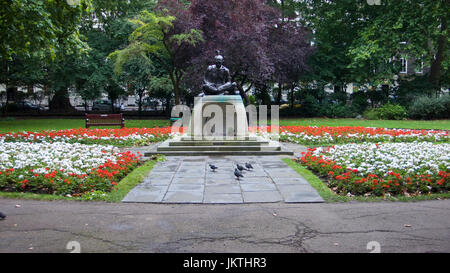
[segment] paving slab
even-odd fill
[[[170,179],[174,176],[175,172],[169,172],[165,171],[167,172],[150,172],[150,174],[145,178],[149,180],[166,179]]]
[[[148,187],[137,187],[130,191],[127,195],[122,201],[123,202],[133,202],[153,203],[153,202],[157,203],[162,202],[163,198],[165,195],[167,191],[167,187],[162,187],[154,186],[150,188]]]
[[[205,179],[201,177],[200,178],[196,177],[183,177],[177,176],[179,177],[175,177],[172,181],[172,184],[204,184]]]
[[[204,190],[204,185],[200,184],[171,184],[168,189],[169,192],[174,191],[198,191],[203,192]]]
[[[170,179],[153,179],[149,181],[148,180],[148,184],[150,184],[156,186],[167,186],[171,184],[172,180]]]
[[[274,183],[271,181],[273,181],[270,177],[266,176],[267,177],[245,177],[240,179],[240,184],[258,183]]]
[[[245,192],[254,192],[271,191],[275,191],[277,190],[275,185],[272,183],[273,184],[265,183],[251,183],[247,184],[241,184],[242,191]]]
[[[202,203],[203,201],[203,192],[199,191],[174,191],[170,192],[167,192],[162,201],[164,203]]]
[[[205,185],[238,185],[238,187],[240,183],[235,179],[233,178],[209,178],[207,177],[205,181],[206,181]]]
[[[275,190],[276,191],[272,191],[252,192],[243,192],[243,196],[244,202],[249,203],[264,203],[268,202],[270,203],[275,202],[279,202],[283,200],[283,198],[279,192]]]
[[[323,200],[314,188],[299,174],[283,162],[279,156],[204,156],[188,157],[178,156],[176,157],[166,157],[167,161],[157,163],[152,171],[143,179],[142,183],[137,186],[124,198],[122,202],[151,203],[201,203],[210,204],[263,203],[274,203],[278,202],[295,203],[323,202]],[[238,180],[233,174],[237,164],[245,166],[246,161],[253,165],[253,169],[241,171],[244,177]],[[208,164],[212,164],[218,167],[216,171],[211,170]]]
[[[240,186],[236,183],[237,184],[225,184],[213,185],[209,185],[205,186],[204,191],[205,189],[205,194],[241,194],[241,190]]]
[[[239,193],[234,193],[230,194],[226,193],[219,193],[213,194],[209,193],[205,193],[203,203],[208,204],[229,204],[244,203],[243,198],[241,194]]]
[[[286,177],[273,177],[273,182],[277,185],[309,185],[309,184],[306,179],[305,179],[301,177],[296,177],[292,178]]]

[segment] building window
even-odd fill
[[[402,56],[400,59],[401,63],[401,68],[400,73],[405,74],[408,72],[408,63],[407,58],[406,56]]]
[[[421,58],[417,60],[417,63],[415,68],[415,72],[421,74],[422,74],[424,70],[424,66],[423,55]]]

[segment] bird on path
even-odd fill
[[[213,172],[215,172],[216,169],[218,169],[218,167],[212,164],[209,164],[209,165]]]
[[[0,220],[2,220],[6,218],[6,215],[1,212],[0,213]]]
[[[239,177],[244,177],[241,172],[237,169],[235,169],[234,174],[237,178],[237,180],[240,180]]]
[[[248,169],[253,169],[253,166],[249,163],[245,163],[245,167]]]
[[[244,167],[238,164],[237,165],[237,170],[238,168],[240,172],[241,171],[246,170]]]

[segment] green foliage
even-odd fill
[[[254,95],[250,95],[249,97],[248,95],[249,103],[249,104],[256,105],[257,104],[256,101],[256,97]]]
[[[312,36],[317,50],[310,61],[312,69],[310,77],[312,80],[341,85],[346,83],[353,82],[375,86],[382,84],[393,84],[393,74],[399,74],[401,67],[400,56],[407,54],[409,59],[424,59],[424,66],[432,68],[430,73],[426,75],[428,81],[432,82],[434,89],[438,85],[448,86],[449,61],[447,48],[448,40],[448,10],[450,10],[450,2],[442,0],[422,0],[412,1],[382,0],[380,5],[369,5],[367,0],[318,1],[314,0],[302,0],[296,4],[302,22],[315,31]]]
[[[378,114],[378,112],[376,108],[370,108],[365,111],[364,110],[363,117],[369,120],[377,120],[379,119]]]
[[[93,191],[83,194],[81,198],[83,199],[81,200],[90,201],[94,200],[97,201],[103,201],[107,200],[107,193],[102,191],[96,190],[94,191]]]
[[[85,43],[81,41],[78,29],[82,13],[88,11],[91,5],[91,0],[79,0],[80,4],[75,6],[70,6],[66,1],[44,0],[1,0],[0,5],[2,8],[0,14],[0,24],[2,28],[0,32],[0,38],[2,42],[0,45],[0,55],[2,60],[11,60],[13,56],[21,56],[29,58],[34,54],[55,58],[59,51],[74,50],[76,51],[86,47]]]
[[[368,97],[366,93],[362,91],[356,91],[351,95],[352,99],[352,106],[355,111],[360,114],[364,112],[365,110],[369,105],[368,101]]]
[[[400,55],[407,53],[409,57],[423,58],[426,66],[431,66],[430,81],[437,70],[441,70],[441,78],[445,79],[448,60],[448,53],[442,46],[442,41],[448,39],[445,21],[448,21],[449,2],[432,0],[408,1],[383,0],[381,5],[371,6],[363,4],[359,5],[359,17],[365,17],[364,23],[357,30],[357,38],[349,45],[348,56],[352,58],[351,68],[360,68],[365,64],[373,64],[373,69],[378,70],[373,75],[374,79],[381,81],[392,79],[391,75],[400,72]]]
[[[399,80],[398,85],[392,89],[392,93],[394,98],[393,102],[401,105],[407,107],[418,97],[423,96],[431,96],[436,93],[433,87],[425,76],[416,76],[411,79],[411,77],[407,77],[403,79]]]
[[[195,46],[199,43],[203,41],[201,30],[191,29],[186,31],[176,32],[173,22],[176,18],[170,15],[161,15],[144,10],[135,18],[130,20],[137,28],[133,31],[129,37],[129,45],[125,48],[121,50],[117,50],[110,54],[108,58],[113,59],[115,66],[115,73],[120,74],[124,65],[132,59],[137,58],[144,58],[148,60],[156,59],[169,76],[172,84],[176,102],[178,105],[180,94],[180,83],[186,68],[178,59],[179,55],[184,53],[182,49],[183,45]]]
[[[380,119],[387,120],[401,120],[406,118],[407,114],[406,109],[402,106],[388,103],[379,108],[378,109],[378,114]]]
[[[321,110],[321,106],[318,101],[314,96],[308,94],[301,102],[301,106],[299,109],[304,117],[311,117],[320,116],[322,112]]]
[[[333,104],[327,107],[326,106],[322,107],[322,111],[324,112],[325,116],[332,118],[352,118],[356,116],[357,114],[354,109],[355,108],[346,105],[338,104]]]
[[[364,117],[371,120],[379,119],[380,120],[402,120],[406,118],[408,116],[406,110],[403,106],[394,104],[386,103],[388,104],[386,104],[379,108],[370,109],[364,112]]]
[[[450,118],[450,96],[449,94],[438,97],[439,98],[433,97],[423,96],[416,98],[409,108],[409,114],[411,118],[420,119],[441,119],[441,118],[445,119]]]

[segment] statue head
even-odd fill
[[[214,59],[215,64],[217,68],[220,68],[222,66],[223,62],[223,57],[224,56],[220,55],[220,51],[218,49],[216,52],[217,54]]]

